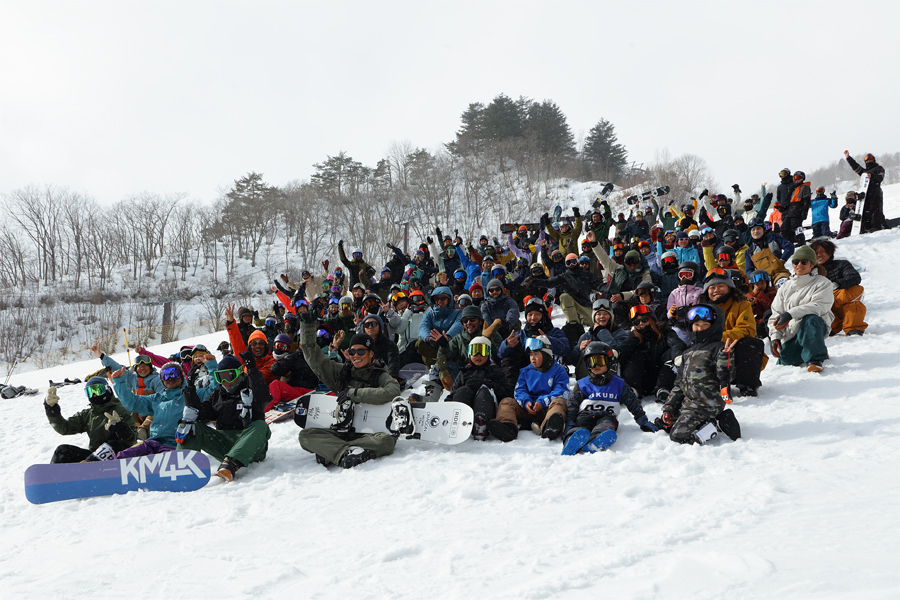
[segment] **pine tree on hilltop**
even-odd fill
[[[605,119],[601,119],[591,130],[585,142],[583,153],[583,160],[590,165],[593,175],[614,181],[624,173],[624,169],[627,164],[627,152],[624,146],[618,143],[613,124]]]

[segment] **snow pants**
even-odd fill
[[[462,387],[454,392],[452,398],[448,398],[448,401],[460,402],[472,407],[475,414],[483,414],[489,419],[493,419],[497,411],[497,402],[492,391],[485,386],[481,386],[478,390],[474,390],[468,387]]]
[[[564,436],[564,442],[568,440],[573,433],[580,429],[585,429],[591,432],[589,441],[593,441],[598,436],[605,431],[610,430],[616,431],[618,426],[618,422],[616,418],[608,415],[603,415],[597,414],[593,415],[587,414],[579,414],[576,418],[575,426],[568,430]]]
[[[864,321],[867,309],[861,300],[865,289],[861,286],[856,285],[849,288],[834,290],[834,303],[831,311],[835,317],[831,327],[832,333],[837,333],[843,330],[845,333],[852,330],[858,330],[865,331],[868,324]]]
[[[825,361],[828,357],[828,352],[825,343],[825,338],[827,334],[827,328],[822,318],[816,315],[807,315],[801,319],[797,336],[783,343],[778,361],[778,365],[800,366],[813,360]]]
[[[842,239],[851,235],[852,231],[852,227],[853,221],[848,219],[841,223],[837,237],[837,239]]]
[[[222,462],[227,456],[244,466],[263,460],[266,455],[271,431],[263,419],[251,422],[244,430],[217,430],[203,424],[195,424],[193,433],[188,436],[183,443],[178,444],[178,449],[205,451]]]
[[[828,220],[823,222],[813,223],[812,226],[812,231],[813,237],[831,237],[831,232]]]
[[[147,440],[141,443],[126,449],[116,454],[116,459],[130,458],[138,456],[142,456],[167,452],[174,451],[175,448],[159,442],[155,440]]]
[[[760,373],[762,369],[765,350],[765,345],[762,339],[747,337],[739,340],[734,347],[735,375],[732,383],[743,385],[756,389],[761,386]]]
[[[568,323],[579,323],[589,327],[593,325],[592,320],[593,312],[590,306],[585,306],[576,302],[574,298],[568,293],[564,293],[559,296],[560,307]]]
[[[76,463],[84,461],[92,454],[92,450],[84,449],[73,445],[63,444],[56,448],[51,458],[51,463]]]
[[[677,416],[669,434],[671,440],[680,443],[691,443],[695,432],[717,415],[721,408],[702,405],[693,405],[688,407],[683,407]]]
[[[670,390],[675,383],[676,371],[670,363],[666,362],[658,366],[653,363],[646,354],[636,351],[622,367],[622,377],[628,385],[635,389],[639,398],[654,394],[656,390],[660,388]]]
[[[868,193],[864,201],[864,206],[862,211],[860,233],[865,233],[884,229],[883,198],[882,192],[879,190],[876,194]]]
[[[560,396],[552,400],[549,407],[541,409],[538,413],[532,415],[512,398],[506,398],[501,401],[497,413],[497,419],[503,422],[513,424],[520,428],[526,428],[530,427],[531,423],[539,423],[542,431],[545,424],[551,415],[560,414],[565,418],[567,409],[565,401]]]
[[[397,438],[387,433],[363,434],[337,432],[329,429],[313,428],[306,428],[301,430],[298,436],[301,447],[308,452],[315,454],[330,463],[337,465],[345,453],[353,446],[374,451],[377,457],[389,455],[393,452]]]
[[[416,350],[421,357],[422,363],[429,367],[433,366],[436,361],[438,350],[437,346],[428,343],[420,339],[416,341],[415,346]]]

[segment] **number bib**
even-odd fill
[[[595,399],[584,399],[580,406],[580,412],[585,412],[596,415],[601,415],[617,417],[620,411],[621,406],[620,402]]]

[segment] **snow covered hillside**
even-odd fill
[[[141,493],[38,505],[28,504],[23,493],[23,471],[32,463],[48,461],[56,444],[85,442],[86,436],[61,437],[49,427],[41,405],[48,381],[82,376],[100,366],[98,360],[15,375],[10,383],[40,388],[40,395],[1,401],[0,486],[0,595],[4,598],[549,598],[897,598],[900,594],[900,483],[897,476],[900,457],[900,278],[896,274],[900,229],[839,241],[838,255],[862,266],[869,326],[865,336],[828,338],[830,356],[821,375],[769,362],[758,398],[736,398],[733,407],[744,437],[703,447],[674,445],[663,433],[642,433],[625,412],[616,444],[606,452],[562,458],[560,443],[541,440],[525,430],[514,443],[468,441],[454,448],[401,440],[394,455],[345,471],[324,468],[299,447],[294,423],[273,424],[268,459],[241,471],[236,481],[189,493]],[[81,385],[60,388],[63,416],[87,406]],[[900,215],[900,184],[885,187],[887,215]],[[221,332],[187,341],[213,347],[226,336]],[[651,419],[659,415],[658,404],[644,403]],[[181,342],[153,349],[163,355],[176,349]]]

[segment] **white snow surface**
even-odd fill
[[[144,492],[39,505],[28,504],[23,491],[23,472],[30,464],[47,461],[58,443],[86,444],[86,436],[61,437],[49,427],[41,405],[48,381],[81,376],[101,366],[97,360],[15,375],[10,383],[40,388],[40,395],[1,401],[0,486],[0,597],[7,598],[595,598],[900,598],[900,490],[898,466],[900,455],[900,281],[895,270],[900,250],[900,229],[840,241],[838,254],[862,266],[869,326],[864,338],[829,337],[829,358],[821,375],[768,363],[758,398],[736,398],[733,406],[744,438],[701,447],[675,445],[662,433],[642,433],[625,412],[616,444],[605,453],[560,457],[561,446],[523,430],[514,443],[468,441],[454,448],[402,440],[392,455],[346,471],[323,468],[297,444],[298,428],[291,422],[273,425],[267,460],[240,471],[235,481],[187,493]],[[82,385],[60,388],[62,413],[67,416],[87,405]],[[885,187],[887,215],[900,214],[900,184]],[[186,340],[215,347],[225,333]],[[644,406],[651,419],[659,415],[659,407],[648,399]],[[152,348],[165,355],[185,342]]]

